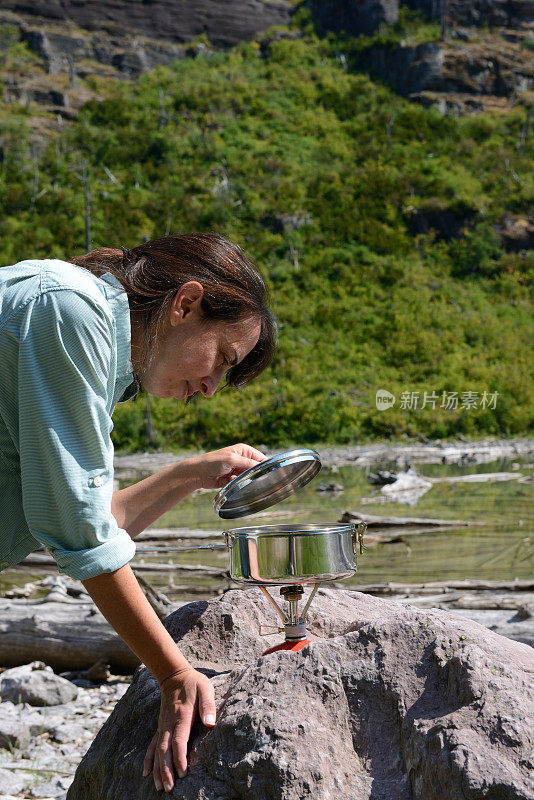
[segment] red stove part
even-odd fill
[[[297,641],[292,642],[290,641],[286,641],[267,650],[261,655],[265,655],[281,650],[299,651],[312,642],[310,641],[312,640],[304,639]]]

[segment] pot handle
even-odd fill
[[[231,531],[223,531],[223,534],[225,538],[226,543],[225,547],[228,549],[232,549],[236,537],[235,536]]]
[[[359,555],[363,554],[364,545],[363,544],[363,539],[367,526],[367,524],[363,522],[353,524],[353,532],[352,537],[353,549],[353,553],[357,555],[358,546],[359,548]]]
[[[173,552],[179,552],[199,550],[226,550],[231,549],[234,543],[235,535],[230,531],[223,531],[222,534],[224,535],[226,543],[218,545],[217,544],[188,546],[182,547],[165,546],[161,547],[142,547],[136,547],[136,553],[144,554],[147,553],[153,554]]]

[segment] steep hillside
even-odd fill
[[[534,263],[531,249],[534,147],[527,108],[519,105],[509,111],[460,118],[412,103],[351,69],[351,39],[287,31],[221,52],[203,52],[141,76],[135,83],[108,82],[104,99],[88,101],[71,124],[39,152],[30,153],[28,127],[22,118],[13,117],[4,133],[0,181],[0,259],[5,264],[32,256],[68,257],[85,249],[83,162],[89,179],[92,244],[125,246],[173,231],[215,230],[235,239],[256,262],[268,282],[280,324],[280,349],[272,369],[242,394],[226,393],[187,407],[171,401],[153,401],[156,442],[166,447],[213,446],[240,439],[282,447],[292,442],[350,442],[362,438],[420,433],[440,437],[456,434],[519,433],[533,428],[534,404],[532,287]],[[145,405],[142,398],[117,409],[115,435],[118,447],[145,447]],[[376,392],[382,388],[396,396],[393,408],[377,409]]]

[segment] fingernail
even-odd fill
[[[186,775],[186,771],[183,771],[179,769],[178,768],[177,773],[179,778],[184,778]]]
[[[204,723],[207,725],[215,725],[216,717],[212,714],[207,714],[204,719]]]
[[[155,786],[157,791],[161,791],[163,787],[161,781],[157,779],[155,779]]]
[[[143,768],[143,774],[142,772],[143,778],[146,778],[149,774],[150,770],[146,767]]]
[[[170,782],[166,781],[164,783],[164,787],[166,792],[170,792],[172,788]]]

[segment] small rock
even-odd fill
[[[470,41],[473,37],[473,33],[468,30],[469,29],[463,28],[457,28],[452,35],[455,39],[462,41]]]
[[[69,742],[75,742],[91,735],[89,731],[80,724],[66,722],[51,730],[51,734],[53,739],[57,742],[63,744]]]
[[[31,736],[29,728],[21,722],[15,719],[0,717],[0,747],[9,750],[14,748],[21,749],[27,746],[30,740]]]
[[[43,783],[38,784],[31,789],[31,796],[35,798],[59,798],[64,796],[70,785],[72,783],[73,777],[69,776],[58,776],[50,779]]]
[[[52,670],[39,662],[33,662],[26,665],[9,669],[0,675],[0,695],[3,700],[10,700],[16,703],[27,703],[33,706],[53,706],[63,704],[72,701],[77,697],[78,689],[70,682],[54,674]]]
[[[461,466],[465,466],[478,463],[478,460],[476,456],[468,453],[463,453],[458,460],[458,464]]]
[[[18,795],[23,793],[29,784],[33,782],[33,775],[17,773],[11,770],[0,768],[0,783],[1,791],[7,795]]]
[[[380,485],[393,484],[397,479],[397,473],[392,471],[386,470],[379,470],[375,473],[369,471],[368,478],[370,482],[376,485]]]
[[[512,617],[511,621],[520,621],[534,618],[534,605],[523,605],[517,609],[516,614]]]
[[[340,484],[334,482],[327,484],[320,484],[316,489],[317,492],[344,492],[344,487]]]

